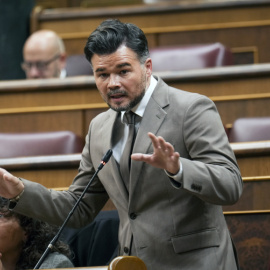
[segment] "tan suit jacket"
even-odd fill
[[[162,169],[155,168],[145,163],[132,161],[131,166],[130,188],[128,193],[120,176],[116,160],[113,157],[99,173],[73,216],[72,222],[74,226],[83,226],[91,222],[110,197],[119,212],[120,222],[119,233],[120,255],[134,254],[140,257],[146,264],[148,270],[200,269],[205,270],[232,270],[237,269],[230,235],[223,214],[221,205],[232,204],[238,200],[242,191],[242,179],[232,150],[229,144],[219,115],[212,101],[204,96],[171,88],[159,78],[158,83],[146,108],[136,139],[133,150],[134,153],[153,153],[153,148],[146,132],[151,132],[162,137],[173,145],[180,154],[183,169],[182,182],[178,184],[171,180]],[[48,191],[38,184],[24,180],[25,186],[25,193],[14,210],[25,214],[35,212],[35,217],[59,224],[63,221],[95,171],[99,165],[101,157],[112,147],[111,142],[113,128],[117,113],[110,109],[99,115],[91,122],[78,174],[68,192]]]

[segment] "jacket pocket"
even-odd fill
[[[193,232],[187,234],[175,236],[171,238],[173,246],[175,253],[181,253],[190,251],[203,248],[216,247],[220,246],[220,239],[216,228],[212,228],[204,230]]]

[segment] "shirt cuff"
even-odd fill
[[[172,184],[175,188],[181,188],[182,186],[182,179],[183,169],[182,164],[180,158],[179,159],[180,164],[180,168],[178,172],[179,173],[173,174],[172,174],[168,172],[165,170],[164,170],[168,177],[169,177]]]

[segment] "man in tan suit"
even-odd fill
[[[140,257],[146,264],[148,270],[202,269],[207,270],[234,270],[238,268],[233,244],[222,211],[222,205],[236,203],[242,192],[242,179],[232,150],[229,144],[219,115],[213,102],[205,96],[180,90],[170,87],[159,78],[152,75],[152,62],[149,56],[146,38],[142,31],[133,24],[125,24],[115,20],[106,20],[90,35],[85,48],[86,57],[92,64],[97,87],[110,109],[94,118],[90,125],[82,155],[79,172],[68,191],[60,192],[49,190],[39,184],[23,179],[19,180],[4,170],[0,170],[0,195],[11,199],[10,208],[17,212],[54,223],[61,224],[93,175],[100,163],[100,158],[110,149],[114,150],[112,158],[94,180],[69,223],[77,227],[84,226],[93,220],[110,197],[117,209],[120,217],[119,236],[119,255],[134,255]],[[134,144],[129,177],[124,177],[122,173],[123,165],[121,158],[130,127],[125,120],[125,113],[130,111],[135,115],[136,138]]]

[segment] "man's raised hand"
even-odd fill
[[[14,198],[22,192],[24,188],[23,182],[19,180],[19,179],[8,172],[4,169],[0,168],[0,196],[1,196],[8,199],[13,198]]]
[[[153,154],[146,154],[136,153],[131,155],[131,159],[138,161],[142,161],[147,163],[155,167],[163,169],[172,174],[177,174],[180,168],[180,164],[179,159],[180,155],[179,153],[174,151],[174,147],[169,143],[164,140],[161,136],[157,137],[152,133],[149,132],[148,135],[152,142],[154,151]]]

